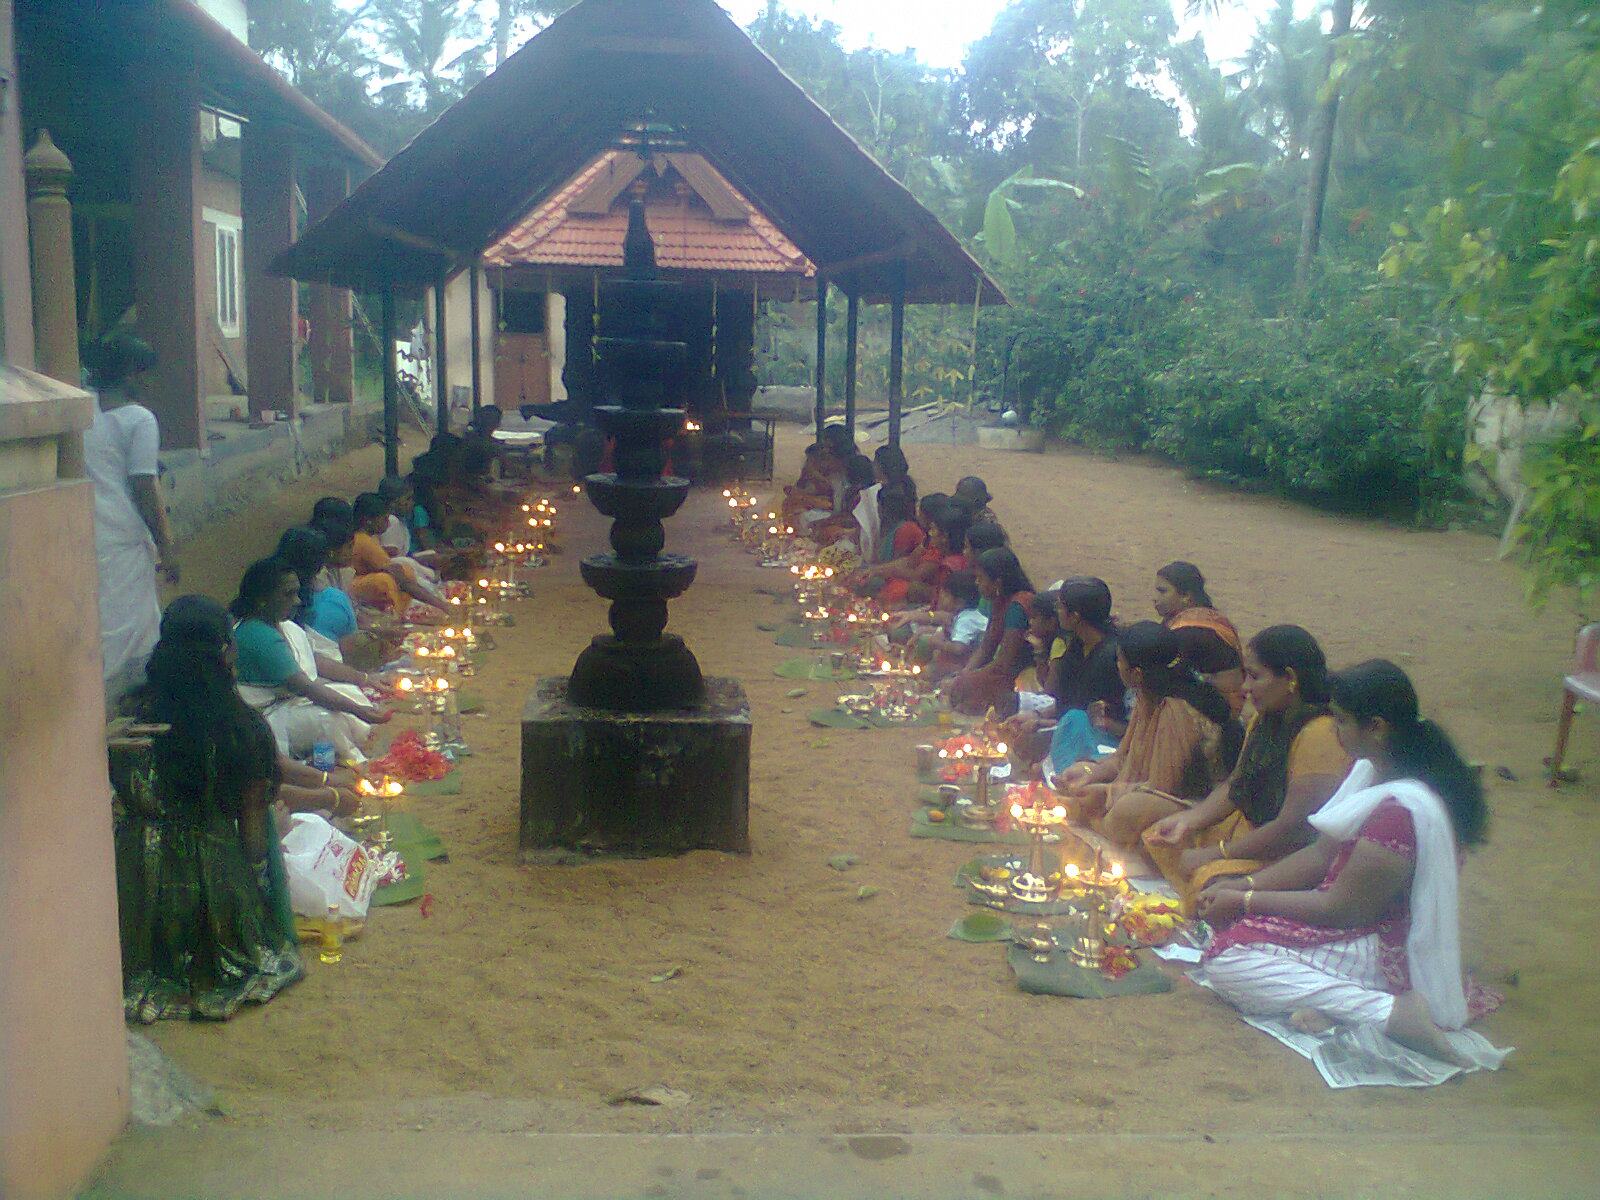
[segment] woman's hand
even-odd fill
[[[1156,845],[1176,846],[1187,840],[1191,833],[1186,813],[1178,813],[1165,818],[1155,824],[1145,835],[1145,840]]]
[[[1221,859],[1222,855],[1216,847],[1193,847],[1183,851],[1179,859],[1181,870],[1188,875],[1192,875],[1197,871],[1208,864]]]
[[[1197,899],[1196,907],[1197,915],[1214,926],[1231,923],[1245,915],[1245,893],[1223,885],[1222,880],[1208,886]]]
[[[365,711],[357,714],[361,720],[372,725],[386,724],[392,720],[393,714],[389,710],[370,707]]]

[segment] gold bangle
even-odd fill
[[[1244,912],[1248,915],[1253,915],[1253,903],[1254,889],[1253,887],[1246,890],[1244,900]]]
[[[1253,891],[1255,887],[1255,883],[1253,873],[1246,875],[1245,880],[1249,890]]]
[[[1219,837],[1218,847],[1219,855],[1224,859],[1228,858],[1227,839]]]
[[[321,784],[324,786],[329,786],[330,772],[326,771],[321,771]]]

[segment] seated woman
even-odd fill
[[[1016,676],[1032,662],[1027,642],[1028,606],[1034,588],[1012,550],[1002,547],[984,551],[977,559],[976,579],[991,611],[986,631],[964,669],[951,680],[946,690],[952,706],[962,713],[981,715],[1001,704],[1013,693]]]
[[[1244,658],[1245,692],[1255,711],[1238,763],[1231,774],[1200,805],[1162,820],[1144,833],[1145,848],[1192,912],[1194,897],[1213,879],[1226,875],[1247,875],[1310,844],[1315,835],[1307,820],[1336,790],[1349,771],[1350,761],[1340,744],[1328,708],[1328,676],[1325,657],[1314,637],[1299,626],[1283,625],[1266,628],[1248,643]]]
[[[1047,781],[1080,761],[1098,761],[1112,752],[1127,730],[1127,691],[1118,666],[1118,630],[1112,615],[1112,596],[1106,583],[1095,577],[1075,577],[1064,582],[1057,594],[1057,617],[1067,641],[1066,652],[1056,665],[1054,689],[1056,721],[1040,772]]]
[[[886,610],[902,606],[908,601],[910,582],[903,573],[906,566],[920,557],[927,540],[926,530],[914,519],[915,504],[908,489],[900,484],[884,485],[878,496],[880,527],[877,543],[878,563],[855,575],[852,584],[860,594],[873,595]]]
[[[1192,671],[1180,657],[1175,635],[1158,623],[1138,622],[1122,632],[1118,647],[1118,666],[1123,682],[1136,696],[1126,732],[1115,753],[1099,761],[1081,763],[1056,778],[1056,786],[1073,800],[1078,817],[1118,844],[1132,848],[1149,825],[1203,799],[1231,770],[1239,749],[1240,731],[1220,693]]]
[[[1205,579],[1197,567],[1187,562],[1175,561],[1157,571],[1154,606],[1164,624],[1178,634],[1182,654],[1191,667],[1215,686],[1225,697],[1235,718],[1241,713],[1243,705],[1242,643],[1236,629],[1226,616],[1216,609],[1207,593]]]
[[[368,702],[360,687],[377,685],[368,675],[316,654],[305,631],[289,619],[301,600],[299,576],[282,562],[274,558],[257,561],[246,569],[231,609],[238,622],[234,634],[238,649],[237,675],[244,700],[265,716],[283,753],[304,758],[318,741],[331,741],[341,761],[361,763],[372,725],[387,722],[391,715]]]
[[[992,498],[983,480],[975,475],[961,478],[956,487],[954,497],[968,507],[972,523],[997,522],[997,518],[990,507]]]
[[[313,647],[327,656],[356,665],[379,665],[392,653],[400,638],[396,627],[377,625],[369,618],[365,626],[354,602],[333,580],[343,566],[348,565],[352,551],[354,530],[331,522],[321,528],[297,527],[286,531],[280,539],[275,556],[296,573],[300,582],[299,603],[292,618],[313,636]]]
[[[915,507],[918,500],[918,488],[910,473],[909,462],[900,447],[885,444],[874,451],[873,462],[876,481],[884,486],[897,485],[908,493]]]
[[[877,593],[880,602],[889,610],[907,604],[924,604],[937,595],[944,578],[956,571],[968,569],[969,563],[965,548],[968,520],[965,508],[948,497],[933,494],[923,498],[917,525],[927,531],[923,543],[909,554],[873,568],[862,579],[863,590]]]
[[[1493,1007],[1497,999],[1470,986],[1462,969],[1459,927],[1459,867],[1462,850],[1483,841],[1488,814],[1478,777],[1439,727],[1419,717],[1417,694],[1404,672],[1393,663],[1374,659],[1333,676],[1330,694],[1339,740],[1357,761],[1341,787],[1309,820],[1318,837],[1312,844],[1244,879],[1217,879],[1200,895],[1198,913],[1220,930],[1193,976],[1245,1014],[1287,1018],[1309,1033],[1337,1024],[1375,1028],[1403,1045],[1437,1059],[1464,1065],[1497,1066],[1504,1054],[1462,1027]]]
[[[821,547],[848,541],[860,548],[863,531],[858,522],[856,513],[862,493],[874,484],[874,473],[871,460],[864,455],[856,454],[845,463],[845,489],[835,514],[811,526],[809,537]]]
[[[389,505],[389,515],[384,529],[378,536],[379,543],[391,556],[392,560],[411,568],[419,579],[429,588],[437,588],[440,581],[437,552],[414,546],[410,528],[404,517],[414,514],[416,506],[410,483],[397,476],[386,476],[379,484],[378,493]]]
[[[351,595],[361,602],[375,607],[392,609],[397,617],[405,615],[406,603],[399,598],[401,593],[447,615],[451,614],[449,606],[437,592],[422,583],[412,569],[393,560],[378,540],[390,516],[389,505],[376,492],[358,495],[353,506],[356,522],[353,550],[354,581],[351,586]]]
[[[280,771],[273,735],[262,717],[241,699],[234,684],[232,624],[221,606],[203,596],[185,596],[171,602],[164,615],[139,702],[142,719],[168,726],[133,763],[115,765],[119,806],[115,838],[125,1018],[142,1024],[169,1018],[228,1019],[245,1003],[265,1003],[303,974],[276,830],[270,810]]]

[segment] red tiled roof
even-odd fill
[[[800,250],[702,158],[696,157],[696,166],[708,171],[745,205],[744,218],[718,221],[707,202],[673,166],[661,163],[655,176],[647,167],[646,220],[654,241],[658,267],[670,270],[814,277],[815,267]],[[631,188],[624,188],[602,215],[575,214],[569,208],[592,188],[603,184],[607,172],[630,170],[631,152],[610,150],[600,155],[490,246],[482,255],[486,264],[505,267],[536,266],[621,267]]]

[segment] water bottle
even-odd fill
[[[325,772],[330,772],[336,768],[337,762],[334,745],[331,741],[316,741],[312,747],[311,764],[314,769]]]

